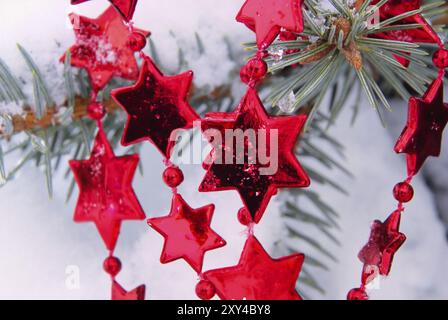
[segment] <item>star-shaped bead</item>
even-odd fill
[[[244,23],[249,28],[256,33],[257,43],[259,49],[265,49],[274,41],[281,31],[283,29],[292,32],[301,33],[303,30],[303,23],[302,8],[303,0],[246,0],[236,18],[238,22]]]
[[[439,156],[441,151],[442,135],[448,121],[448,104],[443,103],[443,80],[439,76],[428,89],[423,98],[418,98],[412,97],[409,102],[409,107],[407,123],[405,128],[398,140],[395,146],[396,153],[407,153],[407,159],[408,175],[416,175],[425,161],[430,156]]]
[[[401,215],[400,211],[395,211],[383,222],[377,220],[372,223],[370,238],[368,242],[359,253],[358,257],[366,266],[377,266],[381,275],[387,276],[390,272],[394,255],[406,240],[406,236],[402,233],[399,232],[399,230]]]
[[[73,160],[69,162],[77,183],[80,189],[80,193],[76,207],[74,217],[75,222],[94,222],[102,238],[108,249],[112,251],[115,247],[119,234],[122,220],[141,220],[145,218],[145,215],[132,188],[132,182],[139,159],[139,155],[130,155],[116,158],[111,148],[104,133],[101,129],[96,137],[90,158],[87,160]]]
[[[441,43],[440,37],[421,14],[417,14],[401,20],[395,23],[398,24],[418,24],[422,27],[418,28],[401,30],[394,30],[386,32],[372,34],[376,37],[389,40],[401,41],[415,43]],[[388,0],[379,10],[381,21],[383,21],[400,15],[407,12],[419,9],[421,5],[421,0]],[[409,65],[410,61],[403,57],[395,55],[394,57],[402,64],[406,67]],[[372,0],[372,5],[376,4],[381,0]]]
[[[112,285],[112,289],[111,294],[112,300],[145,300],[145,285],[141,285],[129,292],[124,289],[117,281],[113,280]]]
[[[130,21],[133,17],[138,0],[109,0],[109,1],[115,8],[120,14],[125,21]],[[71,5],[75,5],[86,2],[91,0],[71,0]]]
[[[171,150],[175,143],[175,134],[178,129],[186,129],[192,127],[194,121],[200,118],[186,100],[192,82],[193,72],[189,71],[175,76],[164,76],[149,57],[145,57],[138,82],[134,86],[113,90],[111,95],[115,100],[128,114],[128,118],[123,135],[122,144],[126,146],[148,140],[153,143],[166,158],[170,157]]]
[[[208,271],[203,274],[203,278],[209,281],[215,286],[217,295],[223,300],[300,300],[301,298],[295,288],[296,284],[304,259],[304,254],[296,254],[278,259],[271,258],[259,242],[254,236],[249,236],[245,244],[239,263],[235,266]]]
[[[71,56],[71,65],[75,67],[86,69],[90,79],[93,89],[96,91],[103,89],[110,80],[115,76],[131,80],[137,79],[138,75],[138,66],[134,53],[129,44],[132,35],[131,31],[114,8],[111,6],[96,19],[92,19],[74,14],[70,14],[70,19],[73,25],[76,38],[76,43],[70,48]],[[147,31],[134,28],[134,32],[138,32],[147,37],[151,34]],[[61,60],[65,61],[65,53]]]
[[[294,116],[272,117],[267,114],[255,90],[249,89],[247,93],[234,113],[216,113],[208,114],[202,122],[202,128],[204,135],[213,144],[212,161],[198,191],[205,192],[232,190],[238,191],[246,207],[251,214],[255,223],[259,222],[272,196],[277,193],[278,188],[288,188],[307,187],[310,183],[309,177],[300,165],[294,154],[295,145],[306,119],[305,115]],[[234,144],[234,138],[230,133],[246,133],[244,140],[244,150],[239,150],[238,143]],[[216,143],[214,135],[218,132],[222,138],[221,143]],[[255,139],[252,142],[247,138],[251,136]],[[264,158],[270,155],[270,159]]]
[[[210,226],[214,210],[213,204],[196,209],[192,209],[179,194],[174,194],[172,202],[171,211],[168,216],[149,219],[148,224],[165,238],[164,248],[160,259],[162,263],[168,263],[183,258],[196,272],[200,273],[202,269],[205,252],[211,250],[224,246],[226,242],[210,228]]]

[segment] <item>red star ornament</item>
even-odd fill
[[[296,284],[304,259],[304,254],[295,254],[278,259],[271,258],[259,242],[254,236],[249,236],[245,244],[239,263],[235,266],[208,271],[203,274],[203,278],[211,282],[215,286],[217,295],[223,300],[302,300],[295,288]]]
[[[408,117],[406,126],[395,146],[396,153],[407,153],[407,159],[408,175],[416,175],[428,157],[433,156],[438,157],[441,151],[442,137],[444,129],[448,121],[448,105],[443,102],[443,80],[440,76],[431,84],[423,98],[410,97],[409,106]]]
[[[162,263],[168,263],[183,258],[196,272],[200,273],[202,269],[205,252],[222,247],[227,243],[209,227],[210,226],[214,210],[213,204],[196,209],[192,209],[179,194],[174,194],[172,202],[171,211],[168,216],[149,219],[148,224],[165,238],[165,242],[160,259]]]
[[[141,285],[129,292],[124,289],[117,281],[113,280],[111,294],[112,300],[145,300],[145,285]]]
[[[303,30],[303,23],[302,8],[303,0],[246,0],[236,18],[237,21],[245,24],[250,29],[256,33],[257,43],[259,49],[266,49],[276,38],[282,29],[292,32],[301,33]]]
[[[75,178],[80,190],[78,201],[76,207],[74,217],[74,222],[94,222],[107,248],[113,252],[119,235],[122,220],[141,220],[145,218],[145,215],[132,188],[132,182],[139,159],[139,155],[132,155],[120,157],[115,157],[111,147],[108,142],[104,132],[100,130],[96,137],[90,158],[87,160],[71,160],[69,164],[74,174]]]
[[[247,93],[234,113],[214,113],[208,114],[201,124],[204,135],[213,145],[214,133],[219,132],[222,139],[221,145],[214,145],[209,166],[206,174],[199,188],[200,192],[207,192],[231,190],[237,190],[243,202],[250,213],[255,223],[259,222],[262,217],[271,197],[277,193],[278,188],[291,188],[306,187],[310,185],[310,179],[299,163],[294,154],[295,145],[306,119],[305,115],[294,116],[272,117],[267,114],[255,90],[249,89]],[[226,137],[230,129],[233,132],[254,133],[256,138],[255,144],[245,139],[244,144],[244,153],[237,149],[233,136]],[[268,164],[265,158],[261,161],[261,155],[270,153],[271,158]],[[225,163],[230,152],[231,163]],[[274,133],[278,133],[276,141]],[[271,145],[271,136],[272,140],[275,144]]]
[[[122,17],[127,22],[131,20],[134,14],[137,4],[138,0],[109,0],[109,1],[115,8]],[[89,0],[71,0],[71,5],[76,5],[84,2],[91,1]]]
[[[76,42],[70,49],[72,66],[85,69],[89,76],[94,91],[98,91],[104,88],[109,81],[115,76],[131,80],[137,79],[139,70],[134,53],[130,47],[129,42],[132,32],[114,8],[111,6],[96,19],[92,19],[74,14],[70,14],[70,18],[73,25],[76,38]],[[134,32],[138,32],[148,37],[150,32],[134,28]],[[61,60],[65,61],[65,53]]]
[[[395,211],[383,222],[377,220],[372,223],[370,238],[368,242],[359,253],[358,257],[364,265],[377,266],[381,275],[388,275],[390,272],[394,255],[406,240],[406,236],[402,233],[399,232],[399,230],[401,215],[400,211]]]
[[[177,130],[192,128],[194,120],[199,120],[199,117],[187,101],[188,93],[192,82],[193,72],[189,71],[175,76],[165,76],[157,67],[149,57],[145,57],[139,78],[136,84],[132,86],[113,90],[111,94],[117,103],[127,112],[128,116],[122,140],[122,144],[126,146],[147,140],[153,143],[164,156],[169,159],[172,148],[175,143],[175,135]]]
[[[383,39],[416,43],[441,43],[440,37],[438,35],[431,26],[421,14],[417,14],[401,20],[395,24],[412,24],[417,23],[421,25],[421,28],[402,30],[395,30],[383,33],[377,33],[373,36]],[[421,0],[390,0],[380,8],[380,14],[381,22],[407,12],[419,9],[421,5]],[[400,63],[406,67],[409,65],[410,61],[402,57],[394,55],[395,57]],[[372,1],[372,5],[377,4],[379,0]]]

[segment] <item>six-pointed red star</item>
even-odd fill
[[[372,224],[370,237],[368,242],[359,253],[358,258],[366,265],[377,266],[381,275],[387,276],[390,272],[394,255],[406,240],[406,236],[402,233],[399,232],[399,230],[401,215],[400,211],[395,211],[383,222],[377,220]]]
[[[259,242],[254,236],[249,236],[244,247],[239,263],[235,267],[230,267],[208,271],[203,274],[203,278],[211,282],[215,286],[217,295],[223,300],[300,300],[301,298],[295,288],[296,284],[304,259],[304,254],[296,254],[278,259],[271,258]]]
[[[138,0],[109,0],[109,1],[121,15],[125,21],[129,21],[132,19]],[[91,0],[71,0],[71,5],[75,5],[86,2]]]
[[[409,109],[406,127],[396,143],[395,150],[398,153],[407,153],[407,159],[408,175],[415,175],[419,171],[426,159],[430,156],[439,156],[441,151],[442,137],[444,129],[448,121],[448,104],[443,103],[443,79],[440,77],[433,82],[422,99],[413,97],[409,100]]]
[[[295,116],[272,117],[267,114],[255,90],[250,88],[235,112],[231,113],[211,113],[202,122],[202,129],[205,137],[212,141],[215,136],[208,133],[218,131],[223,138],[221,144],[211,141],[215,148],[213,152],[213,163],[209,166],[206,174],[199,188],[201,192],[232,190],[238,191],[245,205],[251,214],[255,223],[259,222],[272,196],[276,194],[278,188],[288,188],[307,187],[310,183],[309,177],[300,165],[294,153],[295,144],[307,117],[303,115]],[[229,140],[224,138],[229,131],[247,133],[254,132],[256,136],[255,145],[245,140],[244,151],[237,149],[232,135]],[[229,152],[232,157],[231,164],[225,161]],[[259,158],[269,154],[271,158],[269,162],[264,159]]]
[[[75,222],[94,222],[102,238],[108,249],[112,251],[115,247],[120,230],[122,220],[141,220],[145,218],[145,215],[132,188],[132,182],[139,159],[139,155],[132,155],[120,157],[115,157],[112,149],[108,142],[104,132],[100,130],[95,140],[90,159],[81,161],[73,160],[69,162],[77,183],[80,189],[80,193],[76,207],[74,217]]]
[[[179,194],[174,194],[172,202],[171,211],[168,216],[149,219],[148,224],[165,238],[165,241],[160,261],[163,263],[168,263],[181,258],[191,265],[196,272],[201,273],[205,252],[211,250],[224,246],[226,242],[210,228],[210,226],[214,210],[213,204],[196,209],[192,209]]]
[[[166,158],[170,157],[171,150],[175,143],[175,134],[178,129],[186,129],[192,127],[194,121],[200,118],[186,100],[192,82],[193,72],[189,71],[175,76],[164,76],[154,63],[149,57],[145,57],[138,82],[134,86],[113,90],[111,95],[115,100],[128,114],[128,118],[123,136],[122,143],[125,146],[147,140],[152,142]]]
[[[131,80],[137,79],[139,70],[135,56],[129,45],[129,40],[132,33],[129,28],[123,21],[121,17],[111,5],[106,11],[101,14],[98,18],[92,19],[74,14],[70,14],[70,18],[73,25],[76,38],[76,43],[70,49],[72,66],[83,68],[88,72],[91,83],[94,90],[98,91],[104,88],[109,81],[115,76]],[[134,31],[143,34],[146,38],[151,34],[147,31],[136,29]],[[65,61],[65,53],[61,60]]]
[[[111,294],[112,300],[144,300],[145,298],[145,285],[141,285],[134,289],[134,290],[127,292],[117,281],[113,280],[112,285],[112,290]]]
[[[237,21],[245,24],[245,25],[256,33],[257,44],[260,49],[266,49],[276,38],[279,34],[282,28],[291,32],[301,33],[303,30],[303,25],[302,6],[303,0],[246,0],[243,6],[237,16]]]

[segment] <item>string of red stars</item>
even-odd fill
[[[369,300],[365,287],[378,276],[386,276],[390,273],[394,255],[406,240],[406,236],[400,232],[400,226],[401,216],[405,209],[404,204],[412,200],[414,193],[411,183],[414,177],[421,169],[426,159],[430,156],[439,157],[441,149],[442,133],[448,121],[448,105],[444,103],[443,98],[445,68],[448,68],[448,52],[445,48],[443,42],[438,35],[420,14],[409,18],[420,24],[422,29],[402,31],[399,37],[409,37],[417,42],[435,43],[440,48],[433,54],[433,63],[439,70],[437,77],[430,86],[422,98],[410,97],[407,123],[394,148],[397,153],[407,153],[407,178],[394,187],[393,194],[398,203],[397,209],[382,222],[378,220],[374,221],[371,227],[371,232],[368,242],[359,252],[358,257],[363,264],[360,287],[350,290],[347,296],[347,300]],[[380,9],[381,19],[388,19],[392,13],[400,14],[403,9],[398,2],[395,6],[391,4]],[[383,34],[383,37],[394,40],[400,40],[396,33]],[[397,57],[398,61],[407,66],[410,62]]]
[[[138,74],[138,67],[134,53],[142,50],[146,44],[146,38],[151,34],[146,31],[134,28],[131,20],[138,0],[127,1],[111,0],[112,5],[107,9],[96,19],[92,19],[74,14],[70,15],[76,38],[76,42],[70,49],[70,61],[72,66],[86,69],[92,86],[91,101],[87,109],[89,117],[96,122],[98,130],[90,156],[89,160],[71,160],[69,163],[80,190],[74,216],[74,221],[79,223],[94,222],[110,255],[104,260],[103,267],[105,272],[109,274],[112,282],[111,295],[112,300],[145,300],[145,285],[141,285],[131,291],[127,291],[117,282],[116,277],[121,270],[121,261],[113,255],[115,249],[123,220],[144,220],[145,215],[132,188],[132,182],[139,160],[138,154],[119,157],[115,156],[107,138],[102,121],[106,114],[105,108],[99,99],[99,93],[107,84],[113,76],[119,76],[134,81]],[[72,0],[71,4],[77,4],[88,0]],[[61,60],[67,59],[65,54]]]
[[[199,188],[201,192],[237,190],[245,206],[238,211],[238,221],[247,227],[247,238],[238,265],[212,270],[199,274],[200,280],[196,287],[196,293],[202,299],[210,299],[216,294],[223,300],[297,300],[302,299],[296,290],[296,284],[304,258],[304,254],[295,254],[277,259],[271,258],[254,235],[255,224],[259,223],[272,196],[276,194],[279,188],[296,188],[309,186],[310,182],[309,178],[300,165],[294,154],[293,150],[306,119],[306,115],[274,117],[268,115],[255,89],[257,85],[267,73],[267,64],[263,59],[267,54],[267,49],[280,32],[279,22],[295,21],[293,24],[285,25],[289,31],[302,32],[303,26],[300,6],[291,8],[288,1],[264,2],[247,0],[241,9],[236,20],[244,23],[254,30],[265,30],[267,34],[257,33],[258,52],[254,58],[250,59],[240,72],[241,79],[247,86],[247,92],[234,112],[228,113],[216,112],[207,114],[201,122],[201,127],[204,136],[213,146],[213,150],[204,164],[206,174]],[[257,144],[246,137],[244,154],[240,154],[234,147],[234,137],[222,139],[217,143],[214,136],[227,137],[226,130],[245,132],[253,131],[259,134]],[[264,173],[267,163],[260,159],[260,150],[273,154],[273,148],[277,148],[278,160],[278,170],[274,173]],[[278,14],[282,19],[272,19],[273,13]],[[231,162],[216,161],[230,158]],[[260,139],[260,133],[266,136]]]

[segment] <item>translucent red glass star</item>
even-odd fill
[[[302,8],[303,0],[246,0],[237,16],[237,21],[243,23],[249,28],[256,33],[257,44],[260,49],[266,49],[276,38],[282,29],[293,32],[300,33],[303,31],[303,23]]]
[[[399,232],[399,230],[401,215],[400,211],[395,211],[383,222],[377,220],[372,224],[370,237],[368,242],[359,253],[358,257],[364,265],[377,266],[381,275],[389,275],[394,255],[406,240],[406,236],[402,233]]]
[[[441,151],[442,135],[448,121],[448,105],[443,102],[443,79],[440,77],[433,82],[422,99],[413,97],[409,100],[409,107],[407,123],[403,132],[396,143],[395,150],[398,153],[406,153],[408,170],[409,175],[414,175],[419,171],[426,159],[430,156],[439,156]]]
[[[142,285],[129,292],[124,289],[117,281],[113,280],[112,285],[112,300],[145,300],[145,285]]]
[[[83,68],[87,70],[94,91],[98,91],[104,88],[106,84],[110,81],[112,77],[116,76],[131,80],[135,80],[138,76],[138,66],[135,58],[134,53],[129,44],[129,40],[132,36],[134,32],[138,32],[147,37],[150,33],[147,31],[136,29],[132,32],[122,19],[115,9],[111,6],[96,19],[92,19],[74,14],[70,14],[70,18],[73,25],[76,38],[76,43],[70,48],[71,56],[71,64],[76,67]],[[64,54],[62,60],[66,59]]]
[[[118,11],[125,21],[130,21],[132,18],[134,14],[137,4],[138,0],[109,0],[109,1],[115,8]],[[71,5],[76,5],[84,2],[91,1],[89,0],[71,0]]]
[[[170,214],[165,217],[153,218],[148,220],[148,224],[158,232],[165,238],[165,242],[161,257],[161,263],[167,263],[182,258],[197,272],[201,273],[205,252],[211,250],[224,246],[227,243],[209,227],[212,219],[214,208],[214,204],[196,209],[191,209],[179,194],[174,194]]]
[[[122,220],[141,220],[145,218],[145,215],[132,188],[132,182],[139,159],[138,155],[132,155],[120,157],[116,157],[111,148],[103,131],[100,130],[95,140],[90,159],[81,161],[73,160],[69,162],[80,190],[79,196],[75,211],[74,218],[75,222],[94,222],[102,238],[108,249],[112,251],[115,247],[120,230]]]
[[[224,300],[300,300],[301,298],[295,288],[296,284],[304,259],[303,254],[296,254],[278,259],[271,258],[259,242],[254,236],[249,236],[245,245],[238,265],[230,267],[208,271],[203,274],[204,280],[209,281],[213,284],[219,297]]]
[[[193,73],[189,71],[185,73],[174,76],[165,76],[161,72],[149,57],[146,57],[144,61],[138,81],[135,85],[130,87],[117,89],[112,92],[112,96],[123,108],[128,114],[128,119],[126,124],[122,142],[125,146],[147,140],[152,142],[166,158],[170,157],[171,150],[175,143],[174,135],[177,129],[191,128],[194,121],[199,119],[198,115],[194,111],[187,101],[187,97],[192,81]]]
[[[253,89],[249,90],[234,113],[216,113],[208,114],[202,122],[202,129],[206,137],[210,140],[214,147],[211,159],[207,159],[214,162],[208,167],[207,172],[200,186],[199,191],[204,192],[231,190],[237,190],[250,213],[255,223],[259,222],[272,196],[277,193],[278,188],[308,187],[310,183],[309,177],[300,165],[293,151],[298,137],[306,120],[305,115],[280,117],[272,117],[267,114],[257,94]],[[229,130],[250,133],[251,129],[256,136],[255,144],[245,137],[244,141],[244,150],[238,150],[232,135],[228,139],[224,138]],[[223,140],[218,146],[214,140],[214,132],[219,132]],[[270,155],[270,159],[262,159],[262,155]],[[230,157],[230,163],[225,160]]]

